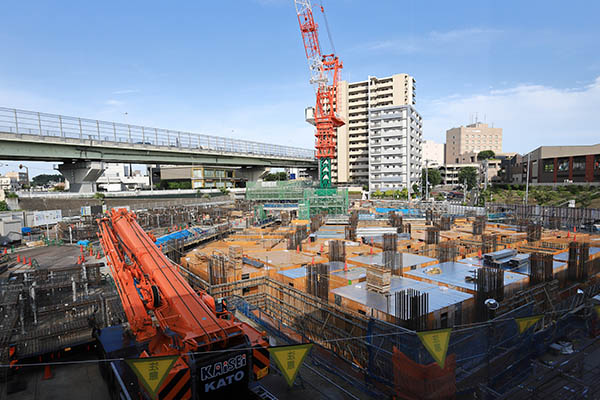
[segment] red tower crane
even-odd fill
[[[124,336],[133,336],[135,343],[112,351],[122,357],[126,351],[128,357],[179,356],[163,385],[161,398],[171,398],[167,392],[177,389],[181,399],[221,396],[228,391],[233,393],[247,385],[252,371],[258,379],[268,372],[268,344],[260,333],[250,326],[235,319],[222,302],[216,304],[214,298],[203,292],[194,290],[178,270],[178,266],[165,256],[137,222],[135,214],[124,209],[112,209],[109,217],[98,220],[100,240],[129,324]],[[184,378],[190,382],[186,387]]]
[[[329,188],[331,184],[331,163],[336,151],[336,128],[345,124],[337,115],[337,91],[342,63],[335,54],[323,54],[320,45],[317,24],[314,20],[312,6],[309,0],[295,0],[296,11],[311,75],[310,83],[316,86],[316,105],[314,111],[314,115],[316,130],[316,156],[319,161],[319,179],[321,188]],[[320,10],[324,13],[322,5]]]

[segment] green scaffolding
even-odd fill
[[[302,202],[298,206],[298,217],[301,219],[310,219],[311,216],[321,214],[338,215],[347,213],[349,205],[348,193],[347,189],[306,189],[304,190]]]
[[[266,213],[262,204],[261,204],[254,206],[254,218],[257,223],[266,219]]]
[[[304,189],[311,186],[313,182],[307,181],[293,180],[295,181],[282,181],[260,182],[247,182],[246,187],[246,200],[255,201],[291,201],[298,202],[303,200],[303,195]]]

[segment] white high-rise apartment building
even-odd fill
[[[369,77],[366,81],[354,82],[340,81],[338,88],[338,114],[345,121],[345,125],[337,129],[337,140],[336,159],[332,165],[332,175],[334,182],[342,183],[365,184],[369,182],[369,118],[372,111],[387,107],[411,106],[415,104],[416,86],[415,79],[407,74],[396,74],[386,78]],[[407,112],[407,116],[413,114]]]
[[[392,190],[398,190],[405,187],[411,192],[413,184],[420,182],[422,161],[422,118],[410,104],[401,106],[390,106],[373,108],[369,112],[369,163],[368,167],[369,177],[369,192]]]

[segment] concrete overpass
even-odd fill
[[[103,162],[123,162],[139,164],[205,165],[240,166],[250,177],[269,167],[294,167],[314,169],[318,166],[313,150],[171,130],[37,112],[0,107],[0,159],[63,162],[59,169],[75,191],[93,191],[98,177],[103,174]]]

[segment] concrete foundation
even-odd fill
[[[79,161],[72,163],[64,163],[59,166],[58,169],[65,178],[68,185],[69,191],[80,193],[92,193],[96,192],[97,186],[96,182],[103,173],[104,171],[104,163],[96,161]]]

